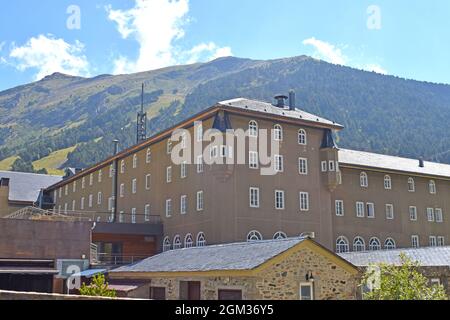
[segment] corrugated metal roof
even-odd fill
[[[421,266],[450,266],[450,247],[423,247],[425,248],[404,249],[357,252],[341,253],[339,256],[356,266],[361,267],[370,266],[368,265],[382,263],[396,265],[401,265],[400,254],[403,253],[411,259],[420,263]]]
[[[400,171],[425,175],[433,175],[437,176],[450,177],[450,165],[425,161],[424,162],[424,167],[419,167],[419,159],[413,159],[379,154],[359,151],[345,149],[341,149],[339,152],[339,162],[342,164],[378,168],[387,170]]]
[[[224,107],[229,108],[234,108],[244,110],[254,111],[270,115],[275,115],[289,118],[299,120],[303,120],[309,122],[313,125],[314,124],[324,124],[333,126],[339,128],[343,128],[343,126],[337,123],[318,116],[313,114],[308,113],[299,109],[293,110],[289,110],[289,107],[287,106],[283,109],[266,102],[259,101],[243,98],[238,98],[236,99],[228,100],[219,102],[218,104]]]
[[[306,238],[290,238],[292,239],[275,240],[252,242],[227,244],[201,247],[188,248],[169,251],[163,253],[152,257],[132,265],[121,267],[109,272],[185,272],[208,271],[241,270],[251,270],[306,240]]]
[[[0,178],[10,178],[9,188],[10,186],[9,197],[9,201],[33,202],[37,201],[39,194],[41,189],[44,189],[62,180],[62,176],[57,176],[37,174],[15,172],[5,171],[0,171]]]

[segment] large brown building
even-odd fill
[[[275,105],[268,103],[240,98],[221,102],[185,121],[105,160],[47,189],[54,199],[56,211],[69,214],[91,214],[97,221],[135,224],[146,223],[157,216],[161,217],[164,227],[163,250],[215,244],[310,235],[327,248],[340,252],[345,251],[433,245],[443,245],[450,236],[449,220],[444,216],[450,209],[450,165],[433,163],[348,150],[339,150],[333,139],[333,131],[344,129],[341,125],[295,108],[295,96],[291,93],[289,104],[284,104],[285,97],[278,97]],[[211,128],[223,133],[233,129],[246,131],[245,146],[239,143],[210,146],[208,132]],[[171,156],[181,146],[188,150],[191,143],[204,149],[204,154],[193,152],[185,163],[174,163]],[[274,141],[279,142],[279,151],[270,149],[271,164],[263,163],[265,152],[260,148]],[[188,129],[181,143],[170,141],[176,129]],[[246,161],[235,164],[207,164],[213,160],[235,161],[243,154]],[[263,128],[269,130],[269,142],[264,142]],[[264,173],[268,166],[275,170],[276,174]]]

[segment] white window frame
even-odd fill
[[[360,175],[360,186],[363,188],[368,188],[369,184],[368,178],[368,174],[365,172],[361,172]]]
[[[429,236],[429,246],[432,247],[437,247],[437,237],[435,236]]]
[[[420,243],[419,236],[417,235],[412,235],[411,238],[411,244],[412,248],[418,248],[420,247]]]
[[[352,248],[354,252],[362,252],[366,251],[366,246],[365,241],[362,237],[358,236],[356,237],[355,237],[353,241],[353,245]]]
[[[136,194],[137,192],[137,179],[135,178],[136,179],[132,179],[132,189],[131,187],[132,191],[132,194]]]
[[[120,211],[119,214],[119,223],[124,223],[124,211]]]
[[[438,223],[443,223],[443,212],[441,208],[435,208],[435,221]]]
[[[287,239],[287,236],[285,232],[279,231],[280,232],[276,232],[273,237],[274,240],[278,240]]]
[[[177,250],[182,248],[183,246],[183,244],[181,240],[181,236],[180,235],[176,235],[174,238],[173,245],[173,250]]]
[[[166,199],[166,205],[165,212],[166,218],[168,218],[172,217],[172,199]]]
[[[426,209],[427,217],[427,221],[430,222],[434,222],[435,220],[434,208],[428,208]]]
[[[84,176],[82,179],[82,189],[85,189],[86,184],[86,180]]]
[[[298,143],[299,145],[303,145],[306,146],[307,144],[307,134],[305,130],[304,129],[300,129],[298,132]]]
[[[263,236],[262,235],[259,231],[255,230],[251,230],[247,235],[247,242],[254,242],[261,241],[263,240]]]
[[[89,176],[89,185],[92,186],[93,184],[94,179],[94,175],[92,172]]]
[[[204,211],[204,193],[203,191],[199,191],[197,192],[196,203],[197,203],[196,207],[197,211]]]
[[[274,163],[275,169],[274,167],[276,173],[284,172],[284,156],[282,155],[275,155],[274,158]]]
[[[335,200],[335,212],[336,216],[337,216],[341,217],[345,215],[344,201],[342,200]]]
[[[298,170],[300,175],[308,175],[308,160],[309,159],[300,157],[298,160]]]
[[[256,187],[250,187],[249,192],[249,204],[250,208],[259,208],[260,206],[260,189]]]
[[[196,246],[198,247],[202,247],[206,246],[206,237],[204,233],[203,232],[199,232],[197,235],[196,240]]]
[[[163,252],[166,252],[171,250],[171,241],[169,237],[165,237],[163,241]]]
[[[356,217],[360,218],[364,218],[365,216],[365,212],[366,208],[364,202],[358,201],[356,203]]]
[[[120,173],[123,174],[125,173],[125,160],[122,160],[120,166]]]
[[[285,210],[285,191],[283,190],[275,190],[275,209],[278,210]]]
[[[259,167],[259,156],[258,152],[254,151],[249,151],[249,168],[252,169],[258,169]]]
[[[76,211],[76,200],[73,200],[72,203],[72,210],[73,212]]]
[[[326,172],[328,171],[327,162],[328,161],[322,161],[321,164],[321,172],[325,173]]]
[[[101,183],[102,181],[102,170],[99,170],[98,175],[98,183]]]
[[[119,197],[121,198],[125,197],[125,184],[122,183],[119,188]]]
[[[431,194],[435,194],[437,193],[436,182],[434,180],[430,180],[429,183],[429,193]]]
[[[80,210],[84,210],[85,208],[85,199],[83,196],[80,201]]]
[[[310,209],[310,204],[309,193],[307,192],[300,192],[299,195],[299,199],[300,211],[305,212],[309,211]]]
[[[72,191],[74,193],[76,193],[77,187],[77,181],[75,181],[73,182]]]
[[[168,139],[166,148],[166,152],[169,156],[171,154],[172,150],[172,143],[171,139]]]
[[[109,168],[109,178],[112,178],[114,174],[114,167],[112,163]]]
[[[187,178],[187,162],[185,161],[181,163],[180,168],[180,172],[181,170],[180,175],[181,179],[183,179]]]
[[[392,188],[392,179],[390,175],[385,175],[384,178],[384,189],[387,190],[391,190]]]
[[[166,183],[171,183],[172,181],[172,167],[170,166],[169,165],[166,169]]]
[[[410,221],[417,221],[417,207],[415,206],[411,206],[410,205],[409,210]]]
[[[152,157],[152,155],[151,148],[147,148],[146,155],[146,162],[147,164],[151,163]]]
[[[132,208],[131,211],[131,222],[132,224],[136,224],[137,220],[137,210],[136,208]]]
[[[147,174],[145,178],[145,186],[146,190],[150,190],[151,188],[151,174]]]
[[[201,124],[197,126],[197,142],[203,142],[203,124]]]
[[[336,170],[335,165],[335,161],[333,160],[329,160],[328,164],[328,168],[330,172],[335,172]]]
[[[366,204],[367,218],[372,219],[374,219],[376,215],[375,210],[375,204],[371,202],[369,202],[367,203]],[[369,211],[371,211],[370,208],[372,209],[372,213]]]
[[[133,155],[132,168],[135,169],[136,169],[138,165],[138,158],[137,154],[135,154]]]
[[[88,207],[91,208],[93,207],[93,196],[91,193],[88,197]]]
[[[385,205],[386,211],[386,219],[389,220],[393,220],[394,218],[394,205],[392,204],[387,204]]]
[[[315,299],[314,296],[314,282],[301,282],[299,288],[299,300],[305,301],[307,300],[312,301]],[[305,299],[302,295],[302,288],[309,288],[311,295],[310,294],[310,299]]]
[[[194,242],[192,234],[188,233],[185,237],[184,242],[184,248],[192,248],[194,246]]]
[[[150,220],[151,207],[150,204],[146,204],[144,208],[144,218],[145,222],[149,222]]]
[[[445,237],[443,236],[438,236],[437,239],[437,246],[441,247],[445,246]]]
[[[249,137],[258,137],[258,124],[255,120],[251,120],[249,123]]]
[[[381,242],[377,237],[372,237],[369,241],[369,251],[378,251],[382,249]]]
[[[274,141],[283,141],[283,129],[281,125],[280,124],[276,124],[275,126],[274,124],[274,133],[273,135]]]
[[[396,248],[396,243],[394,239],[390,237],[389,237],[385,240],[384,245],[384,249],[387,250],[395,250]]]
[[[65,196],[68,196],[68,187],[70,186],[66,185],[64,191]]]
[[[182,195],[180,198],[180,214],[183,215],[187,214],[187,195]]]
[[[415,192],[415,182],[414,178],[410,177],[408,179],[408,192]]]
[[[336,253],[345,253],[350,251],[349,243],[348,239],[344,236],[339,236],[336,240],[336,244],[335,242],[336,248]]]
[[[204,168],[203,155],[201,155],[197,157],[197,173],[199,173],[199,174],[204,172]]]

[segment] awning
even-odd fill
[[[34,275],[55,275],[59,273],[59,271],[55,269],[48,268],[28,267],[0,267],[0,274],[13,274]]]
[[[72,277],[81,277],[90,278],[95,276],[99,274],[103,274],[107,272],[107,269],[87,269],[89,270],[85,270],[79,273],[73,274]]]

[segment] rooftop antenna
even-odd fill
[[[144,83],[142,83],[142,88],[141,105],[141,109],[137,116],[137,144],[141,143],[147,139],[147,114],[144,110]]]

